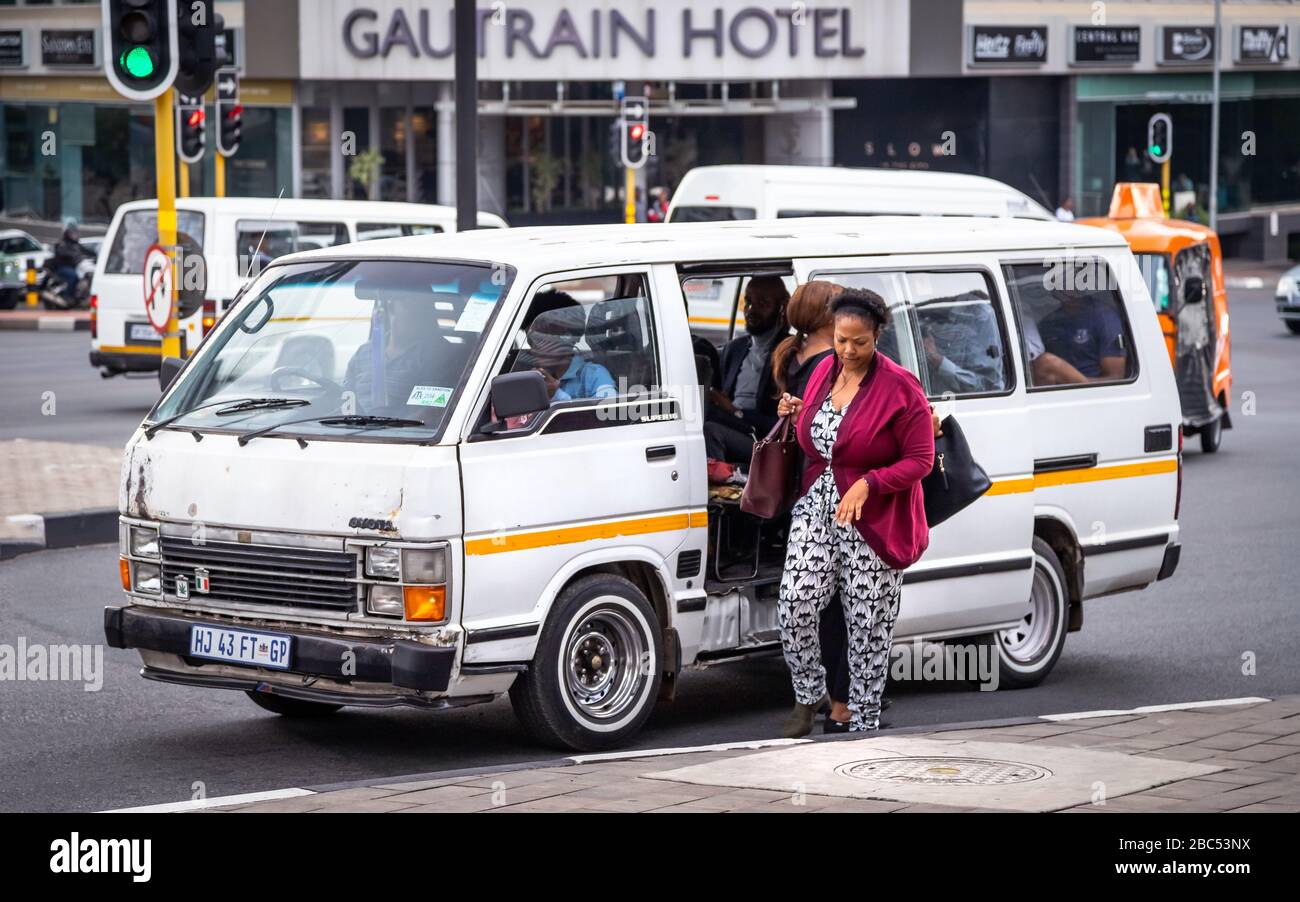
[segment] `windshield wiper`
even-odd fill
[[[371,415],[329,415],[321,417],[312,417],[293,420],[264,427],[244,433],[238,437],[238,445],[243,446],[253,439],[273,432],[288,426],[305,423],[316,423],[328,426],[352,426],[361,429],[392,427],[402,427],[425,426],[423,421],[412,419]]]
[[[161,420],[146,428],[145,433],[146,439],[151,440],[159,430],[191,414],[214,407],[223,408],[217,411],[217,415],[227,415],[248,410],[254,410],[262,408],[289,407],[303,406],[311,402],[301,399],[279,398],[244,398],[235,400],[225,399],[208,403]]]

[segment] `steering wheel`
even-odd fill
[[[343,387],[332,379],[314,373],[301,367],[291,366],[281,366],[273,370],[269,378],[269,386],[276,391],[287,391],[283,384],[283,379],[290,376],[299,377],[317,385],[336,396],[342,396],[344,392]]]

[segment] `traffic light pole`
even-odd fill
[[[181,160],[179,167],[178,196],[182,198],[187,198],[191,196],[190,191],[189,164]]]
[[[214,164],[214,197],[225,197],[225,156],[219,152],[215,155]]]
[[[633,224],[637,222],[635,201],[636,187],[636,170],[629,166],[625,166],[625,224]]]
[[[158,210],[157,209],[158,241],[174,262],[177,233],[174,115],[172,106],[174,90],[169,88],[155,99],[155,152]],[[173,291],[166,330],[162,340],[161,356],[181,358],[180,332],[175,295]],[[173,285],[178,284],[173,269]]]
[[[1164,211],[1167,218],[1171,215],[1170,171],[1170,160],[1165,160],[1161,165],[1161,193]]]

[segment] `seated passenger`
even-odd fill
[[[926,304],[918,308],[924,348],[929,367],[930,389],[933,394],[953,393],[964,394],[999,391],[1005,388],[1003,362],[1000,355],[1001,342],[996,317],[986,295],[979,291],[944,300],[943,306]]]
[[[755,436],[765,436],[776,423],[776,389],[771,364],[771,358],[775,345],[790,332],[784,311],[790,296],[779,276],[757,276],[750,281],[745,291],[744,308],[746,334],[730,341],[722,350],[720,357],[721,389],[711,389],[708,396],[710,403],[705,435],[709,456],[735,463],[749,463]]]
[[[1060,308],[1043,319],[1038,325],[1046,348],[1064,359],[1090,381],[1122,380],[1126,376],[1128,358],[1123,345],[1123,326],[1118,314],[1106,303],[1090,292],[1056,288],[1051,293],[1061,304]]]
[[[588,359],[576,347],[585,332],[586,309],[577,304],[549,310],[536,316],[527,330],[529,349],[521,354],[516,369],[532,368],[543,374],[553,403],[579,399],[615,397],[617,390],[613,377],[605,367]]]
[[[344,390],[354,393],[357,411],[372,414],[387,410],[392,411],[406,406],[415,386],[429,384],[438,347],[442,340],[438,337],[436,319],[428,303],[418,298],[401,298],[378,303],[372,315],[370,339],[361,345],[348,363],[343,383]],[[378,371],[382,378],[373,377]]]
[[[1089,380],[1078,369],[1062,358],[1046,350],[1037,323],[1027,310],[1021,324],[1023,330],[1026,355],[1029,365],[1030,384],[1035,387],[1041,386],[1084,383]]]

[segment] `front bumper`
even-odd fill
[[[1300,297],[1294,298],[1277,297],[1275,300],[1277,313],[1283,320],[1300,320]]]
[[[267,630],[293,636],[293,670],[286,671],[264,669],[253,666],[188,657],[191,625],[220,625],[219,621],[132,606],[120,607],[107,606],[104,612],[105,637],[109,647],[157,652],[183,659],[183,670],[170,670],[147,665],[141,675],[164,681],[225,688],[272,692],[313,700],[352,704],[388,706],[402,704],[437,706],[444,703],[417,693],[447,692],[458,650],[453,646],[434,646],[408,639],[363,638],[278,626]],[[352,682],[392,687],[393,693],[355,693],[347,690]],[[310,686],[312,677],[330,680],[330,687]]]
[[[1166,546],[1162,565],[1157,577],[1157,581],[1166,579],[1173,575],[1176,570],[1179,563],[1181,551],[1181,544],[1176,542]]]

